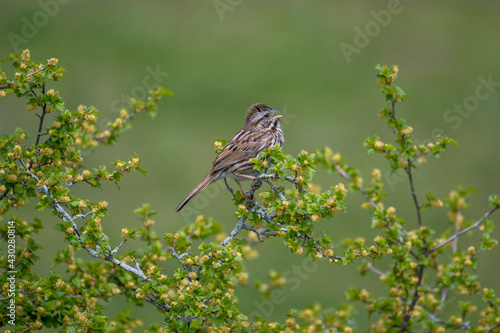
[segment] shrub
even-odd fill
[[[280,146],[266,149],[253,162],[262,175],[248,194],[251,199],[244,204],[243,195],[226,184],[234,199],[236,220],[235,228],[227,236],[213,219],[198,216],[195,221],[179,230],[159,236],[153,230],[155,213],[147,203],[134,211],[141,219],[140,229],[122,229],[121,240],[111,239],[102,231],[101,219],[106,218],[108,204],[104,199],[96,202],[72,195],[72,189],[83,184],[96,188],[109,181],[119,183],[128,172],[137,171],[144,173],[138,156],[116,161],[112,167],[99,166],[91,170],[82,168],[83,159],[99,145],[114,145],[123,130],[130,128],[130,121],[142,111],[154,116],[161,96],[172,96],[171,92],[160,87],[150,92],[146,101],[130,100],[130,108],[121,110],[119,117],[102,130],[96,128],[99,111],[94,107],[81,105],[74,111],[67,110],[60,94],[52,88],[53,82],[62,78],[64,71],[54,57],[43,63],[31,61],[28,49],[0,61],[13,64],[15,75],[10,79],[0,70],[0,97],[12,94],[27,101],[27,112],[39,112],[38,132],[31,135],[20,127],[0,138],[0,214],[5,215],[16,209],[0,228],[2,238],[7,246],[1,248],[0,265],[4,271],[0,323],[15,331],[32,331],[43,327],[55,330],[74,332],[126,331],[142,325],[141,320],[130,318],[129,309],[110,321],[103,313],[108,298],[123,294],[131,305],[146,304],[164,314],[164,323],[153,323],[146,328],[152,332],[220,332],[239,331],[276,332],[353,332],[359,328],[352,325],[354,311],[353,302],[363,303],[373,323],[369,329],[374,332],[443,331],[447,329],[460,329],[475,332],[500,331],[500,301],[492,290],[480,285],[475,271],[481,252],[491,250],[498,242],[490,237],[494,225],[488,217],[500,207],[499,196],[490,196],[491,208],[480,218],[473,220],[465,217],[469,196],[474,190],[460,187],[441,200],[428,191],[423,201],[416,187],[413,174],[425,163],[427,155],[438,157],[454,140],[444,137],[426,146],[414,144],[413,128],[395,114],[395,106],[407,97],[403,90],[393,84],[398,72],[398,67],[377,66],[378,80],[387,105],[377,113],[395,133],[394,143],[385,142],[377,135],[364,141],[369,154],[383,154],[392,170],[402,170],[407,176],[415,208],[415,218],[405,222],[394,207],[385,207],[381,171],[375,167],[365,183],[357,170],[349,166],[343,157],[326,147],[311,154],[303,150],[295,156],[284,154]],[[244,263],[255,257],[258,243],[277,237],[292,253],[325,263],[344,265],[360,263],[362,274],[378,277],[387,291],[387,296],[375,298],[364,288],[352,288],[347,291],[348,305],[337,308],[309,307],[287,313],[285,322],[273,322],[261,317],[249,318],[239,310],[234,291],[237,285],[251,285]],[[371,225],[379,234],[369,243],[360,237],[343,241],[344,248],[333,248],[334,237],[322,232],[314,232],[321,220],[328,220],[347,208],[344,197],[357,193],[366,198],[362,208],[371,211]],[[37,211],[52,210],[55,216],[55,236],[65,239],[53,261],[53,265],[65,265],[67,274],[40,276],[34,272],[43,244],[36,243],[36,234],[45,225],[39,218],[30,223],[22,219],[22,209],[29,200],[35,201]],[[317,166],[339,174],[348,185],[337,183],[323,191],[312,183]],[[421,211],[447,208],[443,220],[451,226],[444,234],[438,234],[426,223]],[[285,276],[272,272],[267,283],[257,282],[256,286],[266,298],[287,282]],[[463,234],[480,231],[481,242],[466,245],[457,241]],[[138,250],[124,253],[119,251],[124,243],[133,240],[142,245]],[[391,264],[383,271],[373,266],[372,261],[388,256]],[[165,276],[163,268],[174,261],[178,267],[172,274]],[[54,123],[46,124],[47,113],[54,113]],[[220,150],[225,142],[218,141],[215,148]]]

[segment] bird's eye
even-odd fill
[[[269,114],[265,114],[265,117],[269,117]]]

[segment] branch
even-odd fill
[[[97,251],[93,249],[86,246],[81,239],[81,234],[79,230],[77,225],[74,220],[64,209],[54,197],[52,193],[49,188],[45,185],[38,187],[38,190],[49,197],[53,204],[53,207],[56,212],[60,214],[60,217],[63,221],[72,223],[74,229],[74,233],[82,247],[88,252],[91,257],[101,259],[112,263],[120,267],[125,270],[134,274],[139,277],[143,281],[151,281],[151,279],[145,275],[141,268],[140,268],[137,263],[136,268],[134,268],[120,261],[113,256],[119,248],[123,243],[118,246],[115,250],[111,251],[108,248],[108,254],[101,254]],[[30,171],[24,162],[25,161],[20,160],[20,162],[25,169],[33,179],[37,182],[39,182],[39,178]]]
[[[277,235],[275,233],[269,232],[271,231],[267,228],[257,229],[255,227],[248,225],[244,224],[243,228],[246,230],[251,231],[252,231],[256,234],[258,239],[262,242],[264,241],[261,237],[262,235],[269,238],[269,237]],[[279,231],[282,231],[287,232],[289,231],[285,228],[280,228]]]
[[[170,306],[169,306],[166,304],[160,304],[154,299],[150,297],[146,296],[145,295],[144,300],[147,302],[155,306],[164,311],[166,311],[170,310]]]
[[[251,212],[259,214],[261,218],[265,220],[268,223],[274,223],[272,220],[272,219],[277,217],[277,214],[275,213],[270,213],[270,214],[266,212],[264,207],[256,203],[254,203],[254,207],[252,207]]]
[[[170,249],[172,256],[176,258],[182,266],[184,270],[189,271],[190,271],[182,261],[182,260],[187,254],[188,253],[181,254],[179,255],[175,249],[173,245],[172,245]]]
[[[394,95],[391,103],[392,113],[392,117],[390,117],[394,119],[396,118],[395,111],[395,106],[396,100],[394,99]]]
[[[417,212],[417,216],[418,226],[420,227],[422,226],[421,213],[421,207],[419,204],[417,196],[415,190],[412,174],[412,163],[410,159],[408,159],[408,164],[407,173],[409,177],[410,186],[413,199]]]
[[[273,190],[275,193],[276,195],[277,193],[282,201],[286,201],[286,198],[283,192],[278,190],[278,189],[270,180],[265,177],[268,175],[262,175],[264,176],[259,176],[259,179],[262,179],[262,181],[266,182]]]
[[[453,325],[453,324],[440,319],[433,313],[429,313],[429,318],[438,323],[444,325]],[[468,321],[459,325],[458,328],[466,330],[470,330],[471,328]]]
[[[232,195],[234,198],[235,193],[233,189],[229,185],[226,178],[224,178],[224,182],[226,186],[226,187],[228,190]]]
[[[100,135],[90,135],[90,137],[104,144],[109,142],[109,137],[106,136],[102,134]],[[134,111],[133,107],[131,111],[131,113],[122,121],[125,123],[127,122],[138,113],[140,112],[138,111]],[[109,136],[112,136],[116,131],[116,127],[110,127],[113,129],[110,131],[111,135]]]
[[[38,70],[27,75],[26,78],[27,78],[40,72],[46,69],[44,68],[42,68]],[[11,83],[0,85],[0,88],[10,87],[11,86],[15,84],[16,83],[12,82]]]
[[[238,222],[227,238],[218,245],[222,247],[228,245],[241,230],[244,229],[245,223],[245,222],[247,218],[246,216],[242,216],[238,221]]]
[[[39,143],[40,138],[42,134],[42,132],[41,134],[44,118],[47,113],[46,107],[47,109],[46,103],[44,103],[42,109],[42,113],[39,117],[40,119],[37,136],[35,144],[36,147]],[[45,82],[42,87],[42,94],[45,94]]]
[[[242,216],[228,237],[218,245],[221,246],[225,246],[231,242],[242,229],[255,232],[259,240],[262,241],[264,240],[260,237],[263,235],[267,237],[274,235],[268,228],[257,229],[252,226],[246,224],[247,216]],[[252,208],[248,207],[252,213],[257,213],[264,220],[268,223],[276,223],[271,220],[276,217],[276,213],[268,214],[262,206],[255,202],[254,198],[252,201]],[[258,179],[267,182],[271,187],[280,197],[284,202],[286,199],[283,192],[278,190],[275,185],[270,182],[266,177],[276,179],[274,175],[269,175],[263,174],[258,177]],[[235,193],[233,189],[229,185],[225,178],[224,181],[228,190],[234,197]],[[254,189],[250,190],[253,194]],[[283,231],[287,231],[287,230],[283,228]]]
[[[308,193],[310,193],[305,189],[304,189],[302,185],[299,183],[298,183],[296,179],[298,177],[294,176],[295,177],[286,176],[285,179],[286,180],[292,183],[301,189],[303,192]]]
[[[296,179],[298,177],[294,176],[294,177],[287,176],[286,175],[285,180],[293,184],[298,187],[303,191],[306,193],[308,193],[309,192],[305,189],[303,187],[300,183],[298,183]],[[277,180],[281,178],[278,175],[274,174],[267,174],[263,173],[256,178],[264,180],[267,179],[275,179]]]
[[[10,191],[10,189],[6,189],[0,196],[0,200],[2,200]]]
[[[458,244],[458,237],[454,239],[452,247],[452,252],[455,254],[457,252]],[[457,224],[455,223],[454,222],[455,229],[455,233],[456,235],[459,231],[459,228]],[[459,211],[458,209],[457,214],[457,218],[461,217],[462,214],[460,209]]]
[[[89,213],[83,214],[78,214],[74,216],[73,215],[73,219],[84,219],[93,213],[92,212],[92,211],[87,212]]]
[[[497,324],[491,327],[491,328],[486,331],[486,333],[489,333],[493,331],[497,328],[500,327],[500,324]]]
[[[500,206],[496,205],[498,206],[495,206],[476,222],[474,224],[467,228],[462,230],[449,238],[442,243],[427,252],[426,255],[427,255],[435,251],[436,251],[444,246],[462,235],[475,228],[479,227],[479,226],[483,221],[483,220],[489,216],[495,211],[500,208]]]
[[[111,255],[115,255],[118,251],[124,244],[127,240],[128,239],[124,239],[115,249],[110,252]]]
[[[378,206],[371,198],[367,193],[367,192],[357,185],[355,185],[357,190],[362,194],[374,209],[378,209],[379,208]],[[348,175],[339,165],[335,164],[335,168],[338,173],[344,178],[352,182],[353,182],[353,178]]]
[[[367,268],[374,273],[380,276],[385,275],[385,273],[378,269],[374,267],[371,263],[367,263]]]
[[[423,152],[417,155],[412,159],[411,160],[412,164],[413,163],[419,159],[421,157],[431,153],[431,151],[426,151],[424,152]]]
[[[418,300],[420,296],[419,294],[419,290],[418,290],[422,282],[423,277],[424,267],[423,265],[419,265],[418,278],[418,279],[417,283],[415,287],[415,291],[412,298],[412,301],[408,309],[405,314],[402,325],[401,326],[401,332],[406,332],[412,312],[417,303]]]

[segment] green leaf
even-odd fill
[[[146,176],[146,170],[139,166],[137,166],[136,169],[137,170],[144,176]]]

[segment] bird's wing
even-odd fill
[[[247,131],[239,131],[228,143],[214,161],[212,170],[216,171],[220,169],[231,165],[240,161],[245,161],[257,156],[263,148],[260,133],[251,133]]]

